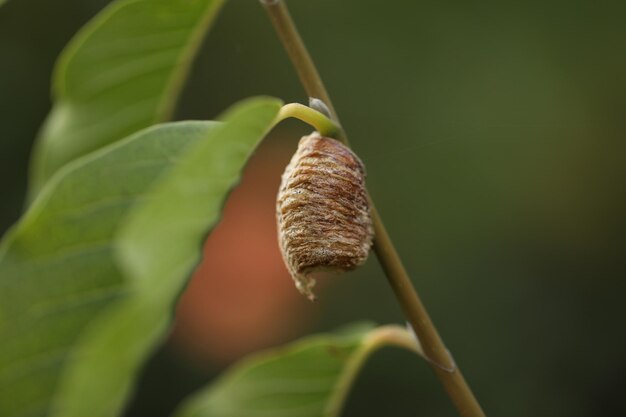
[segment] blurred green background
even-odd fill
[[[454,1],[450,2],[383,2],[368,0],[316,1],[290,0],[289,6],[322,73],[353,146],[368,168],[368,186],[423,299],[489,416],[626,416],[626,338],[624,328],[626,288],[624,198],[626,171],[626,2],[561,1],[541,2]],[[50,107],[49,80],[55,58],[77,29],[106,4],[106,0],[12,0],[0,9],[0,230],[4,232],[19,217],[25,192],[28,157],[36,132]],[[253,0],[230,0],[206,40],[178,109],[177,119],[208,119],[238,99],[259,94],[273,95],[290,102],[307,100],[262,8]],[[373,357],[349,398],[345,416],[452,416],[456,415],[427,366],[407,353],[387,348]],[[295,315],[292,332],[260,343],[266,347],[311,332],[330,330],[351,321],[369,319],[382,323],[404,320],[373,256],[362,270],[327,282],[319,304],[304,313],[285,309],[283,316]],[[211,379],[234,359],[191,358],[173,339],[148,362],[128,416],[167,416],[183,396]],[[277,148],[295,147],[297,137],[308,130],[293,121],[276,130],[269,142]]]

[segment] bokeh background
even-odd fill
[[[520,1],[383,2],[370,0],[316,1],[290,0],[289,5],[326,82],[354,147],[367,166],[369,188],[423,299],[489,416],[626,416],[626,279],[625,252],[626,104],[626,2]],[[403,319],[374,256],[361,271],[323,281],[314,306],[296,293],[279,257],[272,211],[280,174],[306,127],[290,121],[274,131],[248,166],[243,183],[227,203],[225,219],[206,243],[206,257],[182,299],[172,335],[145,368],[127,416],[167,416],[182,397],[213,378],[243,355],[314,332],[329,330],[356,320],[403,323]],[[0,231],[6,230],[20,215],[26,182],[28,157],[36,132],[50,107],[49,80],[55,58],[76,30],[106,4],[106,0],[12,0],[0,9]],[[255,0],[230,0],[202,49],[177,111],[177,119],[210,119],[237,99],[266,93],[290,101],[307,101],[262,9]],[[456,415],[427,366],[406,352],[385,348],[370,361],[349,398],[345,416],[452,416]]]

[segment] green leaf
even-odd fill
[[[58,60],[53,79],[54,106],[45,123],[36,146],[32,164],[30,197],[34,197],[51,175],[61,167],[72,160],[125,137],[141,129],[169,118],[194,54],[223,0],[117,0],[107,7],[80,31],[68,45]]]
[[[217,221],[225,196],[238,180],[241,170],[252,151],[273,123],[281,103],[276,99],[260,98],[245,102],[227,113],[222,124],[214,122],[181,122],[150,128],[66,165],[49,181],[22,219],[3,240],[0,252],[0,417],[56,415],[64,417],[115,416],[122,407],[138,369],[169,326],[173,304],[199,258],[204,237]]]
[[[213,385],[193,396],[175,415],[179,417],[277,417],[281,416],[298,417],[331,417],[338,416],[351,386],[364,362],[373,351],[385,346],[397,346],[419,352],[416,340],[406,329],[398,326],[386,326],[375,328],[371,325],[363,325],[359,328],[336,334],[313,336],[263,354],[253,356],[237,365]]]

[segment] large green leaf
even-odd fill
[[[200,255],[203,238],[217,220],[226,194],[237,181],[247,158],[272,124],[280,106],[279,100],[259,98],[237,106],[224,117],[225,122],[183,122],[150,128],[66,165],[47,184],[21,220],[4,239],[0,251],[0,417],[56,415],[66,417],[115,416],[128,394],[138,368],[169,325],[172,306]]]
[[[35,149],[32,166],[30,197],[34,196],[53,173],[69,161],[123,138],[143,128],[168,119],[190,64],[204,33],[224,0],[118,0],[106,8],[80,31],[65,49],[58,61],[53,79],[54,106],[45,123]]]
[[[393,345],[420,352],[416,339],[404,328],[397,326],[386,326],[375,328],[371,325],[364,325],[357,328],[335,334],[313,336],[284,347],[251,357],[236,366],[213,385],[195,395],[177,412],[176,417],[276,417],[280,416],[299,417],[331,417],[338,416],[349,389],[362,365],[372,352],[384,346]]]

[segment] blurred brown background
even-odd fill
[[[370,0],[316,1],[290,0],[291,10],[323,74],[354,148],[367,165],[369,188],[416,284],[450,348],[489,416],[626,416],[625,254],[626,84],[626,2],[530,1],[379,2]],[[242,355],[313,332],[329,330],[355,320],[369,319],[382,323],[403,321],[374,256],[362,270],[323,282],[319,302],[313,305],[296,293],[278,255],[273,214],[278,177],[306,127],[290,121],[273,132],[247,168],[243,184],[227,204],[225,218],[207,243],[205,260],[184,295],[170,342],[156,353],[145,370],[128,416],[167,416],[182,397],[210,379]],[[0,9],[0,229],[4,232],[19,216],[24,195],[28,156],[35,134],[49,108],[49,79],[54,59],[74,32],[108,2],[104,0],[12,0]],[[210,119],[239,98],[260,94],[274,95],[288,101],[307,101],[261,7],[253,0],[230,0],[206,42],[179,107],[178,119]],[[378,353],[368,365],[349,399],[345,416],[455,416],[427,366],[405,352],[388,349]]]

